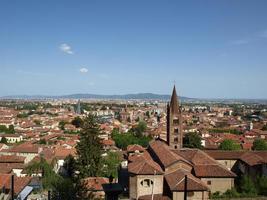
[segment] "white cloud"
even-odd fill
[[[243,45],[248,43],[250,41],[243,39],[239,39],[241,40],[235,40],[230,43],[233,45]]]
[[[87,73],[88,71],[88,69],[86,68],[81,68],[79,71],[82,73]]]
[[[59,48],[61,48],[59,49],[65,53],[70,54],[74,54],[74,53],[69,45],[65,43],[61,44]]]

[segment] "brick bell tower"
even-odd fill
[[[175,85],[174,86],[171,98],[171,100],[167,105],[167,141],[168,145],[175,149],[179,149],[182,148],[183,144],[183,139],[182,120],[182,114],[177,95]]]

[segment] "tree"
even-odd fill
[[[122,149],[124,150],[126,149],[128,145],[133,144],[138,144],[144,147],[147,147],[149,143],[150,139],[151,140],[153,139],[149,136],[142,136],[144,135],[138,136],[133,132],[135,130],[131,130],[126,133],[121,133],[117,130],[119,129],[113,129],[111,136],[113,140],[114,140],[117,147]]]
[[[197,133],[193,132],[192,133],[188,133],[184,135],[186,136],[183,138],[183,146],[185,147],[192,148],[196,148],[201,149],[202,147],[201,142],[201,138]]]
[[[0,143],[7,144],[8,142],[6,138],[4,137],[2,137]]]
[[[265,140],[261,139],[255,139],[253,143],[252,149],[255,150],[261,151],[266,150],[267,150],[267,142]]]
[[[229,151],[240,150],[241,148],[239,144],[238,144],[234,141],[230,139],[226,139],[219,145],[219,149],[222,150],[231,150]]]
[[[68,123],[64,121],[60,121],[58,126],[60,126],[58,127],[62,130],[65,130],[65,124],[66,124]]]
[[[150,112],[148,111],[146,111],[145,115],[149,118],[150,118]]]
[[[267,193],[267,177],[263,175],[264,176],[258,177],[257,178],[256,182],[257,190],[258,194],[263,195],[265,195],[266,197]]]
[[[118,176],[118,167],[120,164],[120,157],[118,153],[116,152],[108,152],[107,156],[103,158],[103,161],[104,167],[102,172],[102,176],[106,177],[110,177],[111,176],[115,178],[119,177]]]
[[[69,155],[65,158],[63,166],[66,171],[66,176],[70,178],[73,178],[74,176],[76,164],[76,162],[73,156],[71,155]]]
[[[267,131],[267,124],[265,124],[262,128],[261,130],[266,131]]]
[[[74,118],[71,123],[73,125],[77,128],[78,128],[82,127],[83,123],[83,120],[78,116]]]
[[[51,200],[72,200],[77,199],[77,188],[76,188],[74,183],[71,179],[67,178],[63,179],[65,178],[59,177],[52,185],[52,187]]]
[[[79,172],[79,178],[92,177],[97,176],[99,173],[102,167],[100,166],[102,165],[101,160],[101,145],[99,136],[101,132],[95,116],[91,115],[88,115],[84,120],[84,121],[81,132],[80,133],[80,141],[77,145],[77,153],[78,157],[77,162],[77,169]]]
[[[47,141],[44,139],[40,139],[38,143],[41,144],[47,144]]]
[[[240,189],[241,193],[246,194],[248,196],[255,196],[257,193],[256,188],[251,178],[250,177],[245,175],[246,176],[242,176],[240,182]]]
[[[53,184],[56,182],[59,177],[60,176],[55,173],[51,164],[47,163],[47,162],[41,155],[40,161],[37,162],[35,161],[30,164],[26,167],[26,170],[27,174],[31,175],[33,174],[37,174],[41,173],[42,175],[41,180],[42,178],[42,184],[44,189],[51,189],[53,188]]]
[[[132,129],[132,130],[137,137],[142,137],[143,136],[145,131],[146,131],[147,127],[147,125],[145,121],[139,121],[139,122],[136,128]]]
[[[8,132],[8,133],[13,134],[15,133],[14,125],[9,125]]]

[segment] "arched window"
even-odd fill
[[[140,184],[144,187],[149,187],[153,185],[153,181],[149,179],[145,179],[141,181]]]

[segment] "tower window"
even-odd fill
[[[179,119],[174,119],[173,122],[174,126],[175,125],[179,124]]]

